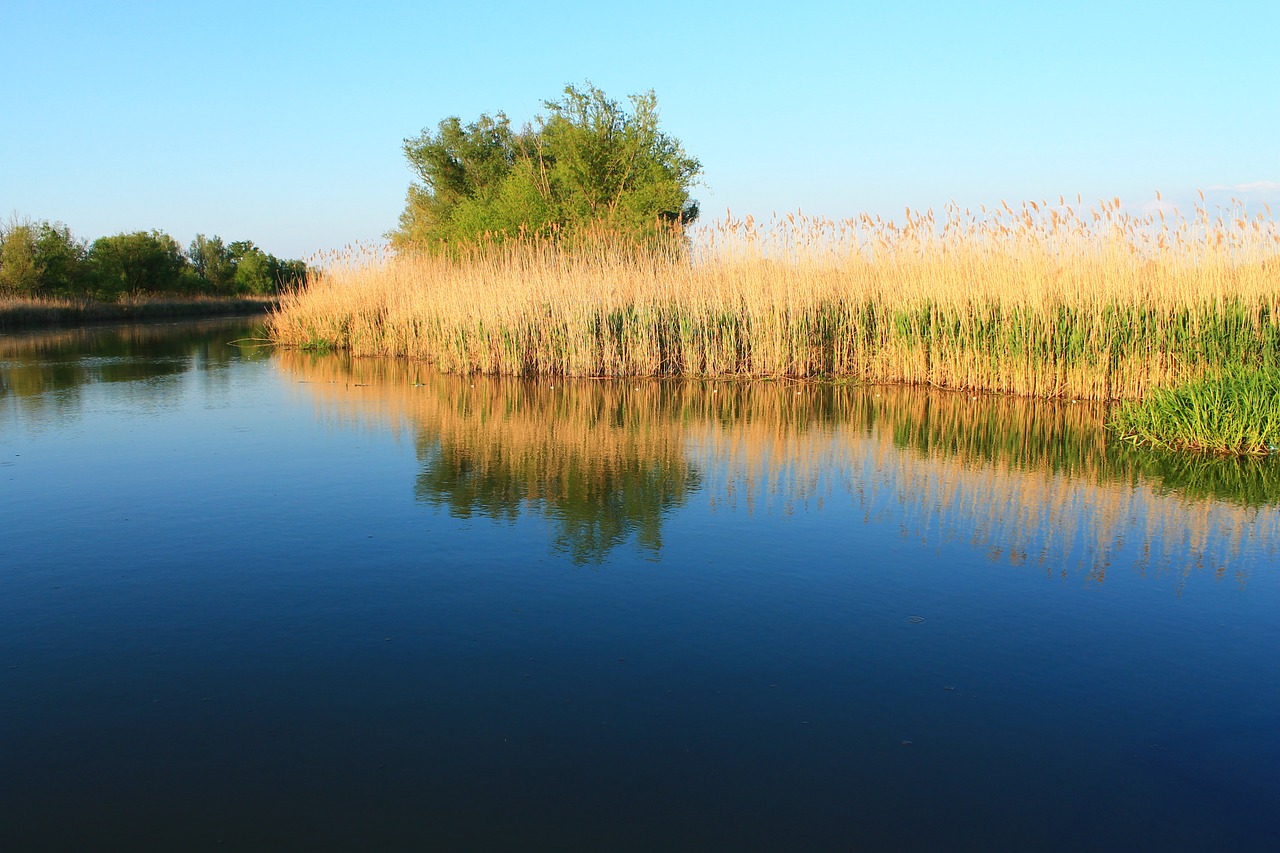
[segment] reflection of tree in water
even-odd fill
[[[661,529],[665,515],[685,504],[700,483],[700,475],[685,453],[679,422],[653,417],[657,398],[669,393],[661,384],[579,383],[569,390],[558,383],[490,377],[463,378],[438,374],[415,363],[282,352],[277,357],[323,397],[357,405],[347,411],[360,420],[372,400],[387,401],[383,416],[407,427],[413,435],[420,465],[414,491],[417,500],[463,518],[476,516],[509,522],[532,510],[553,523],[553,548],[578,563],[602,563],[612,550],[629,540],[654,557],[662,546]]]
[[[600,386],[570,393],[558,392],[546,383],[523,383],[484,379],[464,385],[451,378],[437,378],[420,397],[437,403],[433,420],[417,423],[417,447],[421,468],[415,492],[420,501],[447,508],[454,515],[514,520],[524,507],[536,508],[556,524],[556,548],[579,562],[602,562],[611,550],[634,535],[637,544],[656,555],[662,545],[662,516],[685,501],[698,485],[698,476],[682,451],[679,430],[655,420],[626,418],[626,405]]]
[[[138,393],[149,399],[160,399],[175,392],[159,380],[198,370],[207,378],[220,373],[232,362],[266,357],[267,351],[235,346],[230,342],[260,333],[261,321],[221,319],[173,324],[113,325],[0,336],[0,400],[26,415],[41,420],[66,420],[75,416],[81,404],[81,390],[98,383],[136,383]]]
[[[698,475],[682,451],[679,430],[664,422],[626,416],[628,406],[616,396],[620,389],[596,385],[567,394],[546,384],[484,379],[472,384],[440,377],[420,396],[436,404],[432,420],[416,424],[416,440],[421,468],[414,493],[421,502],[445,507],[456,516],[514,520],[524,509],[533,509],[550,519],[555,527],[554,546],[578,563],[601,563],[611,550],[632,537],[638,545],[656,556],[661,547],[661,520],[671,509],[683,505],[698,483]]]
[[[995,560],[1103,582],[1115,561],[1144,573],[1184,575],[1198,567],[1241,579],[1249,560],[1280,547],[1280,461],[1163,457],[1107,439],[1100,406],[898,388],[718,382],[559,382],[441,376],[418,364],[281,353],[282,362],[338,406],[352,420],[366,421],[374,400],[389,403],[381,415],[413,429],[422,466],[416,490],[419,499],[458,514],[509,520],[531,508],[555,520],[557,546],[580,561],[598,561],[629,535],[656,552],[662,517],[698,490],[716,511],[787,512],[849,502],[866,524],[893,524],[906,537],[933,546],[963,541]]]
[[[661,524],[664,514],[684,503],[697,486],[697,472],[682,459],[647,461],[633,455],[592,464],[579,458],[565,458],[554,472],[542,472],[505,460],[501,451],[478,459],[475,447],[443,440],[438,444],[420,441],[419,456],[422,466],[414,492],[420,502],[446,507],[454,516],[467,517],[476,514],[498,520],[514,520],[524,508],[535,507],[554,521],[556,526],[555,548],[579,563],[599,563],[614,548],[634,535],[636,543],[656,557],[661,547]]]

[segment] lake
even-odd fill
[[[1280,850],[1280,472],[1275,463],[1165,458],[1107,441],[1099,407],[904,389],[780,382],[527,380],[437,375],[424,365],[259,347],[260,328],[245,320],[0,335],[0,833],[5,849],[1015,850]]]

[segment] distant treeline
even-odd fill
[[[175,239],[159,230],[133,232],[101,237],[91,243],[75,237],[65,224],[14,218],[0,225],[0,296],[20,297],[117,299],[127,295],[239,296],[272,294],[305,278],[307,266],[301,261],[279,259],[247,240],[225,243],[220,237],[198,234],[185,251]]]

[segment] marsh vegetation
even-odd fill
[[[1155,389],[1142,401],[1127,402],[1114,411],[1110,425],[1121,437],[1137,445],[1173,450],[1184,450],[1245,456],[1275,455],[1280,449],[1280,371],[1273,367],[1248,369],[1235,366],[1214,371],[1200,379],[1170,388]]]
[[[791,215],[769,223],[733,219],[690,234],[690,245],[653,248],[602,232],[580,234],[571,240],[524,239],[475,244],[465,252],[336,257],[310,275],[305,287],[285,297],[270,326],[280,344],[419,359],[447,372],[520,375],[840,378],[1065,399],[1138,399],[1228,363],[1274,369],[1280,350],[1280,229],[1261,212],[1250,218],[1241,205],[1215,211],[1198,206],[1192,214],[1133,216],[1112,199],[1089,209],[1061,198],[1056,207],[1038,202],[973,211],[951,206],[941,215],[908,211],[902,224],[867,215],[839,222]]]

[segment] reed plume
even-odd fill
[[[1055,398],[1104,400],[1141,398],[1148,389],[1190,380],[1223,363],[1274,367],[1280,347],[1280,228],[1261,214],[1250,218],[1239,203],[1211,212],[1199,204],[1191,215],[1128,215],[1114,198],[1084,212],[1059,200],[1057,207],[1041,202],[995,208],[977,215],[950,204],[941,215],[908,209],[901,223],[865,215],[839,222],[793,214],[765,223],[730,218],[697,234],[687,252],[643,250],[599,233],[570,246],[541,240],[511,240],[456,253],[334,258],[284,301],[272,319],[272,336],[281,344],[418,359],[446,372],[520,375],[627,376],[847,377],[874,383],[907,383]]]

